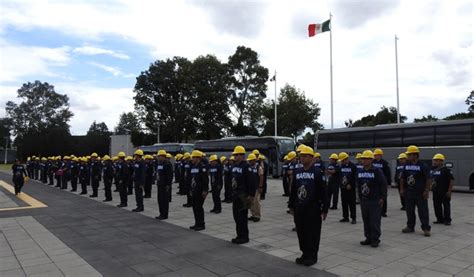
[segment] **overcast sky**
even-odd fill
[[[440,117],[467,110],[464,100],[473,88],[473,6],[471,0],[427,1],[400,0],[266,1],[225,0],[203,1],[184,0],[162,1],[129,0],[67,1],[16,1],[0,0],[0,117],[5,115],[4,107],[7,100],[15,100],[17,89],[25,82],[39,80],[53,84],[57,92],[68,95],[74,116],[71,122],[71,132],[76,135],[84,134],[93,120],[104,121],[111,130],[117,124],[120,113],[133,110],[133,89],[136,77],[155,60],[176,56],[181,56],[193,59],[199,55],[214,54],[224,62],[240,44],[250,47],[259,53],[262,64],[272,72],[276,69],[278,87],[288,83],[301,89],[322,108],[320,120],[326,128],[330,128],[329,32],[307,38],[307,24],[324,22],[333,13],[334,114],[336,127],[342,127],[348,118],[356,119],[377,112],[381,106],[396,106],[394,39],[396,33],[400,38],[398,46],[401,113],[410,119],[431,113]],[[274,84],[269,82],[268,98],[273,98]]]

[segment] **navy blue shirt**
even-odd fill
[[[403,168],[402,177],[404,181],[404,189],[409,193],[422,193],[426,187],[426,183],[430,178],[431,180],[429,168],[422,162],[419,161],[413,164],[411,162],[407,162]]]
[[[159,161],[157,167],[156,166],[157,178],[157,185],[160,186],[169,186],[172,184],[173,174],[172,164],[168,161],[167,160],[163,161]]]
[[[341,183],[341,188],[347,189],[348,186],[351,186],[351,189],[353,189],[355,184],[357,168],[356,167],[353,163],[349,161],[347,164],[342,164],[340,165]]]
[[[448,191],[451,179],[452,180],[454,180],[451,170],[443,166],[444,167],[437,168],[433,168],[430,172],[431,177],[433,181],[432,182],[432,188],[433,192],[437,193],[444,194]]]
[[[217,186],[222,187],[223,181],[223,166],[220,164],[218,163],[214,165],[209,165],[209,171],[211,186]]]
[[[234,164],[232,168],[232,187],[233,197],[235,198],[251,196],[255,196],[256,189],[254,186],[254,182],[252,182],[251,177],[252,170],[249,166],[247,162],[243,161],[242,162]]]
[[[203,192],[208,192],[209,188],[209,181],[207,169],[207,165],[201,162],[201,163],[195,165],[191,165],[190,171],[191,181],[191,191],[193,195],[197,195],[202,193]]]
[[[327,213],[329,208],[329,202],[328,202],[326,185],[324,181],[322,172],[312,165],[307,170],[302,166],[295,170],[294,175],[294,180],[289,202],[289,208],[303,208],[311,206],[316,205],[320,207],[323,213]]]
[[[356,181],[358,189],[359,195],[361,201],[377,201],[386,197],[387,193],[387,184],[385,176],[381,170],[372,166],[368,169],[361,168],[357,172]]]
[[[133,167],[133,181],[138,184],[144,184],[145,182],[145,170],[146,172],[145,164],[143,160],[138,160],[134,162]]]

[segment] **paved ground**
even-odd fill
[[[44,276],[92,276],[97,273],[106,276],[328,276],[332,274],[313,268],[307,268],[251,248],[234,245],[227,241],[164,222],[160,222],[145,215],[137,214],[47,186],[31,180],[24,188],[25,192],[48,206],[44,208],[0,211],[0,239],[0,250],[0,276],[35,276],[37,272]],[[56,250],[69,253],[58,255],[69,261],[62,264],[58,259]],[[9,175],[0,172],[0,179],[9,182]],[[38,267],[38,272],[29,271],[28,266]],[[16,234],[23,234],[26,242],[20,242],[20,237]],[[16,249],[29,249],[27,253],[17,252]],[[21,254],[32,254],[25,258]],[[89,271],[85,273],[79,270]],[[15,241],[19,243],[18,248]]]
[[[331,211],[327,220],[323,226],[319,263],[313,267],[344,276],[362,275],[371,276],[474,276],[474,205],[474,194],[455,193],[452,200],[453,226],[432,225],[432,237],[428,238],[424,237],[419,229],[413,234],[402,234],[401,229],[405,226],[406,218],[405,212],[400,210],[399,198],[395,189],[389,189],[389,217],[382,220],[382,245],[376,249],[360,246],[359,241],[363,239],[363,228],[361,220],[355,225],[338,222],[341,217],[341,210]],[[258,223],[250,223],[250,232],[251,242],[245,246],[292,262],[300,254],[295,232],[291,231],[293,224],[291,217],[286,214],[286,198],[282,197],[282,188],[279,180],[269,180],[270,192],[267,199],[263,201],[263,220]],[[205,203],[206,229],[203,233],[226,241],[235,236],[235,227],[232,217],[230,204],[224,204],[223,213],[216,215],[208,212],[212,207],[212,198],[208,196]],[[186,228],[193,224],[192,209],[181,207],[186,197],[173,194],[168,223]],[[145,199],[145,215],[153,218],[158,215],[156,196],[156,188],[153,188],[153,199]],[[134,197],[129,197],[129,210],[134,209]],[[115,192],[114,201],[108,205],[116,205],[119,197]],[[434,220],[431,198],[430,200],[431,221]],[[103,190],[101,193],[97,201],[103,201]]]

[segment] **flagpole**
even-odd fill
[[[274,81],[275,83],[274,90],[275,90],[274,111],[274,118],[275,124],[274,129],[275,127],[274,133],[276,137],[277,135],[277,86],[276,75],[277,73],[275,69]]]
[[[330,86],[331,114],[331,129],[334,129],[334,121],[333,102],[333,74],[332,55],[332,14],[330,13],[330,56]]]
[[[395,56],[396,74],[396,89],[397,107],[397,123],[400,124],[400,115],[399,98],[399,90],[398,71],[398,57],[397,44],[398,38],[395,34]]]

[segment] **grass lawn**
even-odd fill
[[[10,171],[11,169],[12,164],[2,164],[4,163],[0,164],[0,170],[3,170]]]

